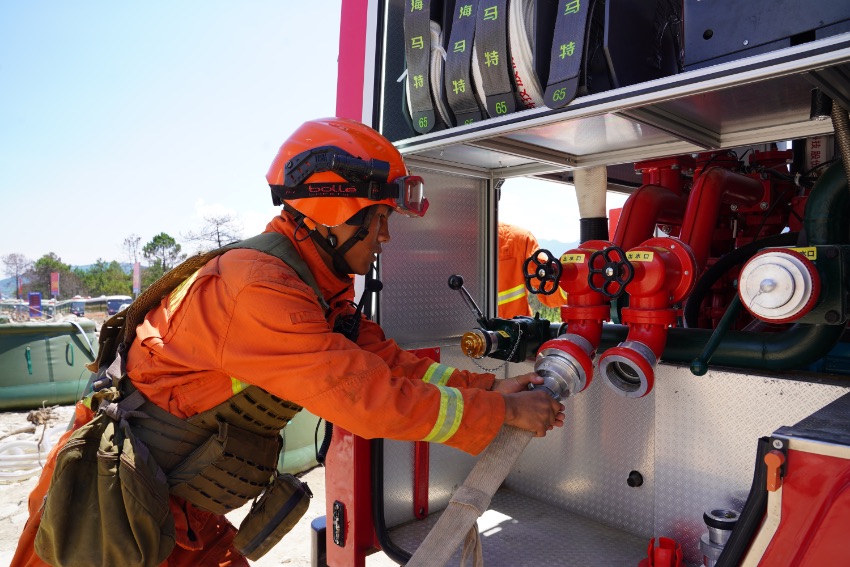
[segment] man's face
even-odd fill
[[[388,225],[388,220],[393,210],[386,205],[377,205],[377,209],[370,222],[367,236],[349,249],[344,257],[355,274],[364,275],[368,273],[371,265],[382,251],[382,246],[391,240]],[[356,233],[359,227],[344,224],[333,228],[332,232],[338,237],[340,243],[344,243]]]

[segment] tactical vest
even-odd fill
[[[126,354],[135,337],[135,330],[146,314],[181,283],[212,259],[232,249],[249,248],[277,257],[291,267],[303,281],[312,287],[322,308],[328,309],[312,274],[287,237],[277,233],[265,233],[189,259],[167,273],[144,292],[125,310],[107,320],[101,329],[97,359],[88,367],[98,374],[93,385],[95,391],[117,385],[122,394],[121,408],[130,412],[128,420],[137,439],[143,442],[168,478],[171,493],[214,513],[223,514],[245,504],[261,494],[275,474],[282,441],[279,431],[303,408],[251,385],[214,408],[187,419],[178,418],[147,400],[126,378]]]

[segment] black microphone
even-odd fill
[[[354,314],[346,315],[339,318],[335,325],[334,331],[342,334],[351,341],[356,342],[359,335],[359,329],[361,316],[365,306],[371,302],[371,293],[380,292],[383,288],[382,281],[375,279],[367,278],[365,282],[364,289]]]

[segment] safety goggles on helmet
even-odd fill
[[[390,185],[396,185],[398,193],[395,199],[397,203],[396,209],[401,212],[410,216],[422,217],[428,209],[429,203],[424,193],[424,180],[418,176],[404,176],[394,180]]]
[[[331,146],[325,146],[305,151],[295,156],[286,163],[284,171],[284,185],[271,185],[275,205],[280,205],[283,201],[316,197],[339,197],[367,199],[376,202],[385,201],[400,213],[410,216],[421,217],[427,211],[429,203],[424,193],[424,181],[419,176],[401,176],[387,183],[390,167],[388,162],[374,159],[360,159],[337,147]],[[321,172],[333,172],[347,182],[303,183],[313,175]]]

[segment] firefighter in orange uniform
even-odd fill
[[[357,122],[334,118],[306,122],[284,142],[267,175],[274,201],[284,207],[265,229],[285,236],[292,243],[321,291],[322,298],[281,259],[254,249],[233,249],[208,262],[147,314],[128,353],[127,373],[133,385],[151,402],[183,420],[221,405],[251,385],[282,400],[281,404],[295,404],[362,437],[440,442],[476,455],[485,448],[505,423],[531,431],[538,437],[564,422],[563,406],[541,391],[528,391],[527,384],[543,382],[533,373],[496,381],[493,375],[466,372],[408,353],[386,338],[380,326],[361,317],[359,335],[350,339],[333,329],[340,318],[354,314],[353,274],[365,275],[390,239],[389,222],[392,213],[421,217],[428,208],[421,179],[410,176],[398,150],[380,134]],[[249,564],[231,545],[236,530],[222,514],[214,514],[172,494],[171,504],[178,540],[165,566]],[[54,459],[53,454],[29,500],[30,515],[11,565],[43,565],[32,548],[40,516],[39,508],[48,487]],[[90,411],[78,403],[77,427],[90,418]],[[277,408],[262,408],[273,415]]]
[[[528,301],[528,292],[525,284],[524,271],[524,262],[540,248],[534,235],[529,231],[518,226],[500,222],[498,228],[498,317],[508,319],[517,316],[534,316]],[[558,308],[566,304],[566,296],[559,286],[554,293],[549,295],[540,293],[536,296],[543,305],[554,308]],[[546,285],[547,292],[551,284]]]

